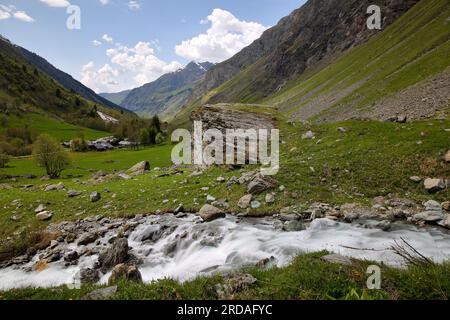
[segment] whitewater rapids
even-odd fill
[[[264,259],[272,259],[277,266],[284,266],[290,263],[294,257],[302,253],[326,250],[350,257],[380,262],[395,266],[403,266],[403,260],[389,249],[396,239],[404,238],[421,253],[437,262],[450,260],[450,233],[438,228],[420,228],[399,222],[392,224],[390,231],[383,231],[373,226],[369,222],[348,224],[325,219],[316,219],[303,231],[289,232],[283,231],[281,222],[274,218],[243,219],[232,216],[206,223],[200,223],[200,218],[194,214],[180,218],[170,215],[145,217],[128,238],[130,253],[141,259],[143,263],[138,266],[145,283],[164,278],[170,278],[185,281],[200,275],[208,275],[218,272],[224,272],[255,264]],[[0,290],[28,287],[49,287],[74,284],[79,276],[80,269],[93,267],[99,255],[82,256],[76,266],[65,267],[63,261],[51,262],[45,270],[38,272],[33,267],[39,259],[39,253],[29,262],[23,265],[16,265],[0,270]],[[142,241],[145,235],[162,225],[170,232],[165,232],[162,237],[154,241]],[[86,247],[109,246],[108,241],[116,235],[116,231],[109,231],[97,243]],[[75,250],[83,248],[73,243],[65,245],[67,250]],[[106,283],[110,273],[101,278],[100,283]],[[355,250],[354,248],[367,249],[372,250]]]

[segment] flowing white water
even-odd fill
[[[388,249],[394,242],[402,237],[423,254],[438,262],[450,259],[450,235],[445,231],[435,228],[419,229],[413,226],[399,223],[393,225],[391,231],[386,232],[376,228],[365,228],[360,225],[341,223],[325,219],[316,219],[305,231],[287,232],[281,230],[281,222],[273,218],[240,220],[231,216],[208,223],[199,223],[199,218],[193,214],[183,218],[177,218],[172,215],[146,217],[129,237],[130,252],[143,260],[143,264],[139,265],[139,269],[145,282],[168,277],[184,281],[199,275],[205,275],[220,271],[227,271],[254,264],[266,258],[274,257],[276,265],[283,266],[289,263],[293,257],[301,253],[325,250],[356,258],[376,261],[398,266],[402,266],[403,260]],[[66,268],[62,261],[51,263],[45,271],[38,272],[33,270],[33,265],[39,260],[38,256],[25,265],[13,266],[0,270],[0,290],[22,287],[47,287],[73,283],[81,267],[92,267],[99,256],[94,255],[89,257],[81,257],[78,265]],[[100,246],[107,247],[108,241],[117,232],[111,231],[102,238]],[[141,240],[159,232],[156,241]],[[102,276],[101,283],[107,282],[109,274]],[[83,249],[71,244],[66,249]],[[374,250],[355,250],[348,247]]]

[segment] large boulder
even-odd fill
[[[302,231],[306,229],[304,225],[301,221],[295,220],[291,220],[293,221],[289,221],[283,226],[283,230],[287,231],[288,232],[295,232]]]
[[[137,282],[142,282],[142,277],[140,272],[136,266],[128,266],[125,264],[117,264],[113,269],[111,275],[108,280],[108,284],[110,285],[115,284],[121,280],[125,280]]]
[[[423,211],[425,212],[418,213],[413,216],[412,219],[415,223],[416,222],[435,223],[444,219],[444,214],[440,211]]]
[[[200,210],[198,214],[205,222],[209,222],[220,218],[224,218],[225,217],[225,213],[221,210],[218,208],[208,204],[205,204]]]
[[[440,203],[439,202],[432,200],[430,200],[426,202],[425,201],[424,206],[426,211],[442,211],[442,208]]]
[[[128,172],[129,173],[132,175],[140,175],[145,173],[150,170],[150,163],[147,161],[143,161],[138,163],[129,169]]]
[[[437,192],[437,191],[445,189],[446,185],[445,181],[443,179],[435,178],[427,178],[426,180],[425,178],[424,185],[425,189],[430,192]]]
[[[101,271],[105,272],[117,265],[125,262],[128,257],[128,251],[129,249],[128,244],[128,240],[125,238],[117,238],[111,246],[100,254],[98,260]]]

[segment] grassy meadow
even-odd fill
[[[265,203],[263,194],[256,197],[263,206],[248,213],[257,216],[275,213],[287,206],[306,208],[310,203],[319,201],[335,204],[354,202],[369,205],[373,196],[388,195],[422,201],[433,199],[440,201],[448,200],[450,196],[449,189],[430,195],[423,187],[422,183],[416,183],[410,180],[410,176],[435,177],[450,177],[450,168],[443,160],[443,156],[448,149],[450,138],[450,121],[431,120],[404,124],[373,122],[350,122],[309,126],[281,123],[281,168],[275,179],[287,189],[283,192],[276,190],[276,202],[271,205]],[[41,203],[54,213],[51,222],[76,219],[99,214],[109,216],[129,216],[159,212],[173,212],[181,203],[189,212],[197,212],[205,202],[208,195],[229,201],[230,207],[229,212],[242,212],[237,206],[238,201],[246,192],[245,186],[233,185],[228,188],[225,183],[216,182],[219,175],[228,179],[234,176],[239,177],[243,172],[256,169],[252,167],[235,170],[222,167],[212,167],[199,176],[191,176],[194,169],[187,167],[176,173],[173,169],[153,170],[149,173],[126,180],[113,176],[98,184],[92,183],[92,175],[98,171],[109,173],[125,171],[136,163],[147,159],[153,167],[170,167],[171,144],[136,150],[118,150],[96,153],[70,153],[71,165],[60,178],[53,181],[42,181],[38,178],[44,174],[43,169],[38,167],[32,157],[12,161],[7,168],[0,169],[0,175],[19,175],[32,174],[38,177],[34,179],[18,178],[14,180],[2,179],[0,186],[8,185],[0,191],[0,237],[4,239],[11,236],[23,236],[31,230],[42,229],[50,222],[36,221],[34,210]],[[45,184],[64,182],[65,190],[44,192]],[[89,202],[89,194],[94,191],[102,193],[102,199],[96,203]],[[308,130],[312,130],[316,136],[314,140],[304,140],[299,137]],[[79,197],[71,198],[67,197],[67,189],[83,192]],[[10,220],[19,215],[18,221]]]

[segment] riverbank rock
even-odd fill
[[[215,197],[211,195],[207,195],[206,202],[210,204],[215,201],[216,201],[216,198]]]
[[[64,257],[64,261],[71,263],[72,263],[78,260],[79,256],[79,255],[77,251],[69,251]]]
[[[141,232],[135,236],[132,240],[135,241],[141,241],[139,242],[150,241],[155,242],[159,240],[160,240],[163,235],[163,231],[160,225],[156,224],[155,225],[151,225],[147,227]]]
[[[147,161],[143,161],[138,163],[132,167],[127,171],[128,173],[134,176],[136,175],[140,175],[144,174],[148,171],[150,170],[150,163]]]
[[[222,300],[232,299],[235,294],[242,292],[248,289],[257,283],[257,279],[249,274],[236,274],[231,276],[224,280],[224,284],[222,285],[220,284],[216,286],[216,292],[219,299]]]
[[[224,218],[225,217],[225,213],[221,210],[218,208],[208,204],[205,204],[200,210],[198,214],[205,222],[209,222],[220,218]]]
[[[256,201],[252,201],[250,205],[252,209],[256,209],[260,208],[262,204],[261,203],[260,201],[254,200]]]
[[[124,280],[136,282],[142,282],[142,277],[140,272],[137,267],[133,265],[129,266],[125,264],[118,264],[113,268],[112,273],[108,280],[108,284],[110,285],[115,284],[121,280]]]
[[[425,178],[424,185],[425,189],[430,192],[437,192],[437,191],[445,189],[446,185],[445,181],[443,179],[435,178],[427,178],[426,180]]]
[[[443,219],[439,222],[438,221],[438,225],[439,225],[445,228],[450,229],[450,214],[446,214]]]
[[[129,249],[128,244],[128,240],[125,238],[117,238],[110,247],[101,253],[100,254],[98,260],[101,271],[105,272],[117,265],[125,262],[128,256],[128,251]]]
[[[306,228],[302,222],[298,220],[293,220],[285,223],[284,227],[283,225],[283,230],[289,232],[296,232],[305,230]]]
[[[98,270],[89,268],[85,268],[80,270],[80,280],[82,284],[90,284],[97,283],[100,279],[100,274]]]
[[[103,288],[95,290],[87,294],[80,299],[82,300],[107,300],[113,297],[117,292],[117,286],[110,286],[112,287]]]
[[[86,233],[82,235],[77,242],[79,246],[80,245],[86,245],[94,242],[98,239],[98,235],[95,233]]]
[[[450,201],[446,201],[441,204],[442,209],[446,211],[450,211]]]
[[[352,265],[352,260],[349,258],[348,257],[333,253],[334,254],[329,254],[320,258],[323,260],[330,263],[344,265]]]
[[[440,221],[444,219],[444,214],[440,211],[423,211],[425,212],[418,213],[413,216],[412,219],[413,222],[417,222],[434,223]]]
[[[219,199],[221,200],[217,200],[210,204],[216,207],[220,208],[224,210],[227,210],[231,207],[226,199]]]
[[[259,173],[259,174],[255,175],[248,185],[247,189],[247,193],[255,195],[257,194],[261,194],[263,192],[273,188],[275,186],[276,182],[271,178],[267,176],[263,176],[263,175]]]
[[[272,204],[275,203],[275,193],[270,193],[266,194],[265,198],[265,202],[268,204]]]
[[[238,202],[238,207],[242,209],[247,209],[250,205],[251,202],[253,198],[252,194],[248,194],[240,198],[240,200]]]
[[[442,209],[441,204],[436,201],[432,200],[430,200],[426,202],[425,201],[424,206],[426,211],[442,211]]]

